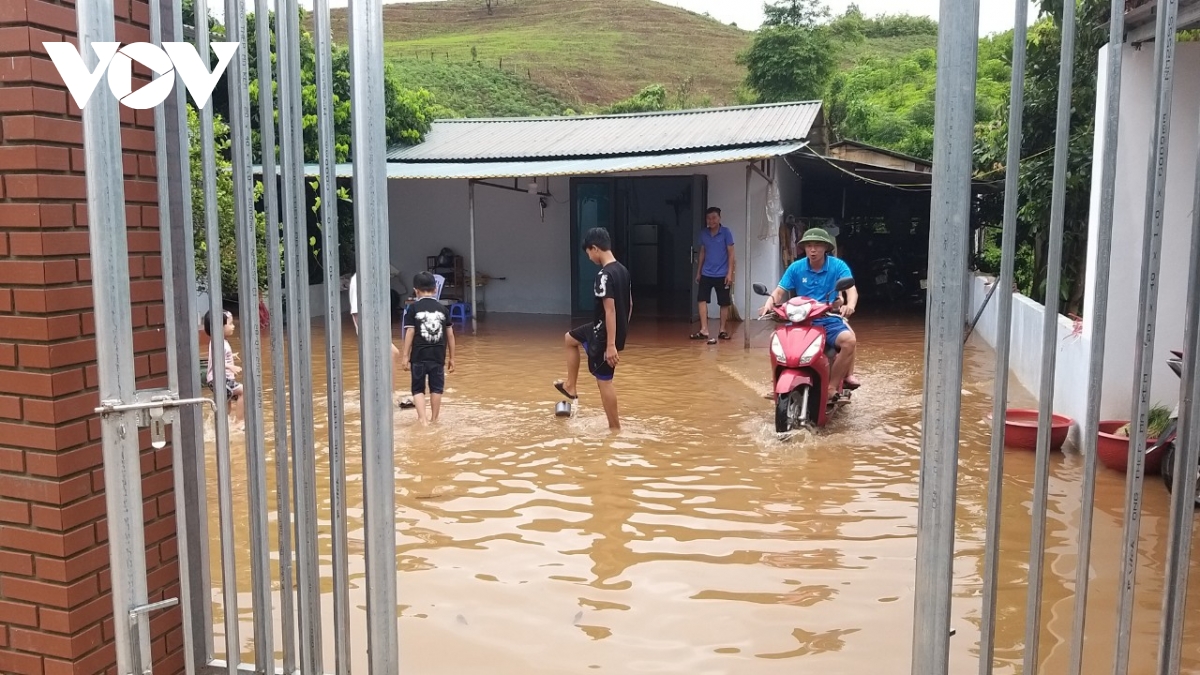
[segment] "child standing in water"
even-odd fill
[[[223,333],[220,339],[223,349],[225,372],[224,380],[230,409],[229,416],[236,426],[240,425],[244,413],[243,388],[235,379],[242,369],[234,363],[234,354],[227,340],[234,332],[233,318],[231,312],[223,312]],[[214,365],[217,351],[216,347],[218,340],[213,339],[211,313],[211,309],[203,317],[204,332],[210,337],[210,350],[206,380],[211,386],[214,382]]]
[[[405,324],[410,330],[405,331],[401,359],[403,370],[411,370],[412,394],[421,425],[427,424],[425,405],[425,393],[427,385],[430,397],[430,410],[429,421],[437,423],[439,416],[446,372],[454,373],[454,360],[455,344],[452,325],[446,308],[435,297],[437,286],[435,277],[429,272],[421,272],[414,276],[413,286],[418,299],[408,310],[405,316]]]

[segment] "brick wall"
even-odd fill
[[[97,414],[97,372],[81,117],[41,43],[73,39],[77,28],[73,4],[25,0],[1,0],[0,5],[0,672],[30,675],[115,673],[115,658],[100,426]],[[152,112],[121,108],[137,377],[139,388],[166,386],[161,275]],[[144,429],[142,435],[149,600],[179,596],[170,448],[152,452]],[[154,672],[171,675],[183,670],[180,609],[158,613],[152,621]],[[135,0],[116,0],[117,39],[122,42],[149,41],[148,4]],[[103,80],[94,95],[110,95]]]

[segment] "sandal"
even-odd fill
[[[566,389],[563,381],[559,380],[554,383],[554,387],[565,397],[570,400],[577,400],[579,396],[570,394]]]
[[[722,331],[719,335],[718,337],[723,340],[731,340],[731,336],[728,332]]]
[[[698,331],[698,332],[692,334],[689,339],[694,340],[710,340],[710,338],[707,334]]]

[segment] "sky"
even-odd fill
[[[762,2],[755,0],[657,0],[664,3],[682,7],[698,13],[707,13],[726,23],[736,22],[738,26],[747,29],[757,28],[763,19]],[[842,14],[850,3],[855,1],[866,17],[883,13],[925,15],[936,19],[939,11],[939,0],[825,0],[833,14]],[[981,34],[1000,32],[1012,28],[1014,22],[1015,4],[1001,0],[981,0],[980,23]],[[1031,19],[1034,12],[1031,8]]]

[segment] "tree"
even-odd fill
[[[770,27],[790,26],[796,28],[816,28],[829,18],[829,10],[821,0],[775,0],[764,4],[764,17],[763,26]]]
[[[613,104],[602,110],[602,114],[615,114],[664,111],[668,109],[668,94],[666,88],[660,84],[653,84],[644,88],[633,96]]]
[[[447,116],[448,111],[434,103],[432,95],[425,89],[403,89],[390,65],[385,64],[385,129],[388,146],[420,143],[434,118]],[[319,155],[317,120],[316,54],[312,34],[304,27],[310,23],[306,11],[299,8],[302,118],[305,163],[315,163]],[[335,162],[347,162],[350,156],[351,132],[351,91],[348,48],[334,44],[331,50]],[[229,157],[229,142],[218,142],[218,200],[221,212],[223,291],[232,295],[237,291],[236,257],[233,246],[232,183],[228,175]],[[244,42],[249,66],[250,113],[252,134],[252,162],[262,163],[260,128],[257,38],[257,23],[251,13],[247,21],[247,36]],[[354,269],[353,217],[348,190],[341,189],[338,201],[339,263],[342,270]],[[201,190],[193,201],[195,230],[197,276],[203,280],[207,266],[207,252],[200,246],[205,238]],[[214,120],[230,119],[227,87],[219,86],[213,91]],[[198,125],[192,130],[193,192],[200,186]],[[274,79],[278,80],[274,11],[267,17],[271,27],[272,66]],[[314,212],[309,219],[310,243],[319,241],[320,221]],[[213,41],[224,39],[224,27],[210,16],[209,23]],[[310,273],[320,271],[319,248],[310,251]],[[309,182],[308,199],[317,204],[318,184]],[[191,22],[193,0],[184,0],[184,19]],[[260,284],[265,288],[265,269],[259,266]],[[262,182],[255,182],[256,197],[262,194]],[[219,121],[217,128],[228,134],[228,127]],[[256,212],[256,217],[265,224],[264,214]],[[276,108],[273,123],[278,124],[279,112]],[[278,132],[274,154],[278,161]],[[266,252],[259,255],[264,262]]]
[[[746,86],[757,94],[758,101],[775,102],[801,100],[816,100],[822,98],[826,85],[836,69],[836,53],[826,26],[798,27],[791,25],[776,25],[762,28],[758,31],[750,48],[737,56],[737,62],[747,68]]]
[[[1053,178],[1053,154],[1055,145],[1061,39],[1062,0],[1042,0],[1040,20],[1031,28],[1026,76],[1019,192],[1020,196],[1017,237],[1018,252],[1015,276],[1020,291],[1044,302]],[[1063,313],[1081,314],[1084,284],[1090,198],[1097,68],[1099,48],[1107,42],[1108,3],[1103,0],[1080,0],[1075,50],[1065,208],[1061,306]],[[1008,137],[1006,100],[991,123],[978,135],[976,148],[978,176],[990,180],[1003,181]],[[998,227],[1002,222],[1003,194],[985,198],[980,209],[984,221]],[[993,230],[981,265],[987,270],[999,270],[999,230]]]
[[[231,164],[228,155],[230,147],[229,128],[220,117],[214,115],[213,135],[216,170],[216,203],[222,290],[224,294],[234,295],[239,285],[237,271],[236,225]],[[208,284],[208,258],[206,208],[204,195],[200,116],[190,102],[187,106],[189,138],[191,190],[196,271],[198,286],[204,290]],[[265,218],[262,213],[255,212],[257,248],[257,275],[259,291],[267,288],[267,265],[265,241]]]
[[[831,82],[826,97],[827,117],[836,138],[857,140],[927,159],[932,159],[934,99],[936,88],[936,52],[932,49],[922,49],[900,59],[869,59],[850,69],[837,74]],[[976,120],[989,124],[1003,108],[1010,81],[1011,34],[981,39],[977,81]]]

